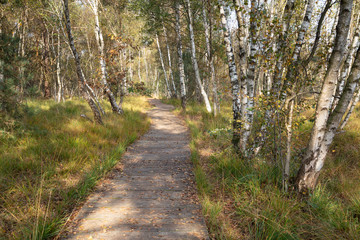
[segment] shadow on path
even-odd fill
[[[187,129],[177,117],[170,112],[172,106],[161,103],[159,100],[151,99],[150,103],[155,106],[148,113],[152,120],[152,124],[148,133],[130,147],[124,156],[122,162],[122,171],[113,171],[84,205],[75,219],[73,229],[64,239],[104,239],[108,240],[115,239],[165,239],[169,240],[176,239],[209,239],[206,226],[197,200],[192,165],[190,158],[189,139]]]

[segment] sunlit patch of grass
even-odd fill
[[[48,239],[57,235],[59,230],[76,205],[89,194],[99,178],[112,168],[120,159],[127,146],[148,129],[150,122],[144,112],[149,107],[145,97],[129,96],[125,98],[124,107],[125,114],[121,116],[111,113],[111,106],[105,101],[101,102],[108,113],[103,117],[104,125],[100,126],[80,117],[81,113],[92,117],[90,109],[84,101],[77,99],[57,104],[50,100],[28,100],[25,113],[18,127],[10,134],[0,134],[0,239]]]
[[[358,107],[348,124],[345,132],[339,134],[335,139],[320,178],[319,188],[306,199],[301,198],[294,192],[284,193],[281,189],[281,166],[261,157],[254,158],[250,161],[239,158],[234,152],[231,146],[231,132],[226,131],[231,128],[231,104],[224,102],[221,113],[216,118],[207,113],[203,106],[193,102],[188,103],[186,112],[181,111],[179,100],[164,100],[176,107],[175,112],[183,117],[187,123],[191,133],[191,144],[192,158],[199,195],[203,210],[211,236],[217,239],[307,239],[359,239],[360,233],[360,122],[360,108]],[[298,118],[305,117],[310,119],[301,122],[294,131],[292,175],[295,176],[301,157],[301,152],[305,149],[313,123],[312,117],[314,110],[310,108]],[[207,149],[212,149],[212,154],[205,154]]]

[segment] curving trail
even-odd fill
[[[115,167],[115,169],[83,206],[74,220],[76,224],[64,239],[103,239],[107,240],[118,239],[142,239],[164,239],[168,240],[177,239],[209,239],[207,230],[196,195],[196,191],[190,158],[189,140],[187,129],[177,117],[170,112],[172,106],[161,103],[159,100],[151,99],[150,103],[155,106],[148,113],[152,120],[150,131],[128,149],[122,160],[122,171],[116,171],[120,166]]]

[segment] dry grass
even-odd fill
[[[80,117],[80,113],[92,116],[87,104],[80,100],[73,100],[58,104],[51,101],[32,100],[27,102],[26,112],[21,120],[13,130],[0,133],[0,239],[48,239],[56,236],[76,205],[84,199],[95,185],[97,180],[116,164],[128,145],[148,129],[150,122],[143,111],[148,107],[145,97],[127,97],[124,104],[125,115],[121,116],[113,114],[107,102],[102,102],[108,113],[104,118],[104,126],[97,125]]]
[[[360,108],[356,111],[344,133],[337,135],[320,179],[319,187],[307,198],[301,198],[296,192],[284,193],[281,189],[281,172],[279,165],[275,164],[263,157],[259,157],[248,161],[239,158],[232,150],[230,128],[231,113],[230,104],[222,108],[222,114],[215,118],[207,113],[203,107],[194,103],[189,103],[186,113],[182,112],[178,101],[168,101],[177,107],[177,113],[182,115],[186,120],[191,131],[192,139],[191,146],[196,178],[203,209],[212,238],[217,239],[322,239],[360,239],[360,141]],[[298,119],[299,124],[294,133],[294,151],[292,163],[292,176],[296,176],[296,170],[299,165],[299,154],[306,145],[312,125],[311,121],[301,119],[301,117],[311,117],[313,110],[309,110]]]

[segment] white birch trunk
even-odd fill
[[[165,66],[163,59],[162,53],[159,41],[158,35],[156,33],[156,38],[158,50],[160,59],[161,65],[163,69],[166,85],[167,90],[167,94],[170,98],[172,96],[171,91],[169,84],[168,77],[167,79],[167,74]]]
[[[144,46],[143,51],[143,56],[145,67],[146,78],[146,82],[149,83],[149,77],[148,66],[146,54],[146,49]]]
[[[243,152],[247,155],[246,150],[247,152],[247,143],[250,136],[253,119],[254,106],[255,74],[256,61],[255,56],[257,52],[256,32],[257,30],[257,21],[256,17],[258,8],[256,0],[251,0],[250,26],[249,37],[250,53],[248,62],[248,66],[246,74],[246,81],[247,97],[246,108],[244,116],[245,116],[244,127],[241,142],[241,148]]]
[[[128,83],[127,75],[128,71],[127,66],[128,61],[127,63],[127,52],[125,48],[123,52],[123,56],[125,67],[125,77],[123,82],[123,86],[124,94],[125,96],[128,92],[127,91],[127,81]],[[130,60],[131,62],[131,59]]]
[[[347,124],[352,113],[355,107],[359,101],[360,99],[360,91],[359,84],[357,90],[357,91],[353,98],[351,102],[351,104],[348,108],[347,113],[345,117],[340,126],[340,130],[343,130],[346,125]]]
[[[322,142],[320,146],[319,151],[316,167],[321,169],[322,165],[324,164],[327,153],[332,143],[346,110],[349,105],[352,98],[353,98],[356,87],[359,83],[360,79],[360,47],[359,49],[349,77],[344,90],[344,93],[342,94],[338,104],[330,116],[327,126],[326,132],[324,136],[324,140]]]
[[[61,77],[61,42],[60,33],[61,32],[57,31],[58,37],[57,48],[56,65],[56,77],[58,86],[57,97],[57,102],[64,101],[65,101],[63,87],[63,85]]]
[[[206,47],[205,58],[207,66],[207,67],[210,71],[211,82],[212,86],[213,96],[213,111],[215,117],[219,111],[219,106],[217,93],[217,89],[216,76],[213,58],[211,51],[211,44],[210,35],[211,27],[208,20],[206,10],[206,4],[205,0],[203,0],[203,10],[202,8],[203,14],[205,33]]]
[[[133,57],[131,49],[129,49],[129,59],[130,57],[129,62],[129,71],[130,81],[133,82],[133,70],[132,65],[133,61]]]
[[[200,91],[200,93],[205,103],[206,108],[209,113],[211,113],[212,109],[209,101],[207,93],[205,91],[201,81],[199,68],[196,56],[195,37],[194,38],[193,23],[191,8],[190,2],[189,0],[185,0],[187,7],[188,16],[189,24],[188,22],[190,38],[191,52],[191,58],[195,73],[195,79],[197,84]]]
[[[317,105],[315,122],[312,131],[308,146],[297,177],[297,184],[299,191],[315,188],[320,171],[322,168],[325,160],[324,155],[323,143],[327,141],[325,138],[329,117],[331,110],[332,99],[336,89],[336,85],[340,67],[345,54],[347,39],[351,17],[353,0],[341,0],[340,5],[340,11],[336,31],[335,44],[332,53],[330,57],[328,66],[321,92]]]
[[[164,25],[165,24],[161,24],[163,25],[163,29],[165,41],[166,45],[167,53],[169,68],[169,75],[171,83],[172,89],[172,97],[176,98],[177,96],[176,89],[174,81],[174,77],[172,69],[172,65],[170,49],[168,44],[167,33],[166,29]]]
[[[159,90],[159,77],[158,76],[159,74],[156,67],[155,71],[155,75],[156,87],[156,95],[158,99],[160,97]]]
[[[142,82],[141,71],[141,52],[139,48],[138,61],[138,72],[139,82]]]
[[[176,31],[177,50],[178,60],[178,65],[180,81],[180,92],[181,102],[183,110],[187,109],[186,108],[186,94],[185,75],[183,59],[182,44],[181,30],[180,19],[180,11],[179,0],[176,0],[175,6],[175,10],[176,26],[175,25]]]
[[[75,59],[77,76],[82,90],[82,93],[85,99],[88,103],[93,112],[95,121],[100,124],[103,124],[100,112],[94,101],[91,97],[86,87],[86,82],[83,76],[81,66],[80,57],[75,47],[74,40],[72,35],[70,19],[69,11],[68,6],[68,0],[63,0],[64,6],[64,11],[66,23],[66,27],[69,40],[69,44]]]
[[[105,58],[104,47],[104,42],[99,20],[98,9],[99,0],[93,0],[89,2],[93,10],[94,15],[95,19],[95,34],[99,51],[100,57],[100,65],[102,74],[101,75],[102,85],[112,107],[112,111],[118,114],[122,114],[123,110],[119,107],[113,94],[107,82],[107,74]]]
[[[224,8],[224,4],[222,0],[219,1],[220,8],[221,24],[222,24],[224,39],[225,46],[226,48],[227,62],[229,70],[229,75],[232,87],[232,100],[233,122],[233,137],[232,141],[235,149],[239,149],[240,136],[241,130],[241,119],[240,114],[241,108],[241,104],[239,96],[240,94],[240,88],[238,78],[237,70],[232,46],[229,32],[227,28],[227,20],[225,14]]]
[[[341,70],[339,83],[337,89],[334,100],[333,104],[333,108],[334,110],[344,89],[347,77],[348,77],[350,70],[354,60],[356,50],[359,48],[360,41],[359,40],[360,31],[360,27],[358,24],[357,27],[355,31],[351,46],[349,50],[345,61],[343,66]],[[356,21],[358,22],[359,25],[360,23],[360,22]]]
[[[293,111],[294,109],[294,100],[291,100],[289,104],[290,104],[288,115],[288,117],[286,127],[287,133],[286,152],[286,157],[285,162],[283,168],[283,187],[285,192],[289,191],[288,190],[288,182],[290,174],[290,168],[291,154],[292,134]]]

